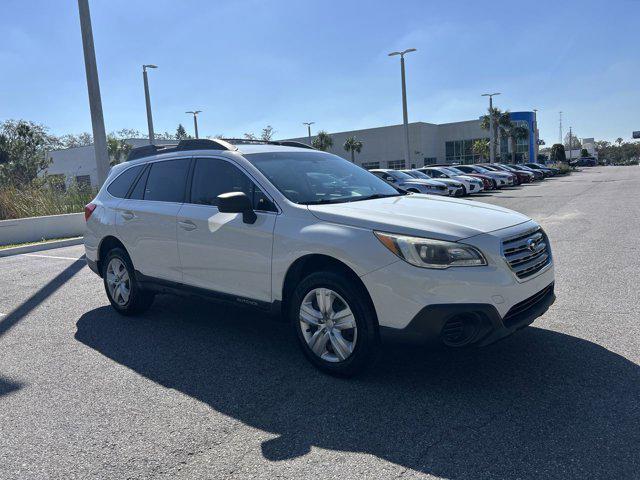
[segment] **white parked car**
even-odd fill
[[[393,186],[409,192],[437,195],[449,195],[449,188],[445,183],[436,181],[429,179],[417,179],[406,173],[398,170],[388,169],[371,169],[370,172]]]
[[[450,196],[460,197],[465,195],[466,191],[465,187],[463,183],[455,179],[449,178],[443,176],[443,177],[437,179],[438,182],[443,183],[448,187]],[[411,170],[402,170],[402,172],[407,174],[417,179],[424,180],[434,180],[429,176],[421,171],[416,169]]]
[[[485,189],[482,180],[466,175],[453,172],[444,167],[425,167],[418,170],[424,174],[438,181],[442,181],[442,179],[453,179],[462,183],[464,187],[464,195],[479,193]]]
[[[421,342],[440,342],[453,347],[489,344],[528,325],[554,302],[554,270],[549,240],[538,224],[523,215],[497,206],[444,197],[401,192],[363,169],[335,155],[286,143],[232,144],[224,141],[190,140],[173,147],[143,147],[133,150],[128,161],[114,167],[94,200],[85,207],[86,229],[85,244],[88,266],[102,278],[110,304],[122,315],[140,314],[151,306],[156,292],[195,293],[275,313],[289,321],[304,354],[317,367],[332,374],[350,375],[369,365],[382,337]]]

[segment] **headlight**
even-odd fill
[[[439,269],[444,269],[454,266],[481,266],[487,264],[486,260],[479,250],[469,245],[453,242],[379,232],[373,232],[386,248],[405,261],[417,267]]]

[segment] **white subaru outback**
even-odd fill
[[[371,362],[381,339],[390,338],[424,343],[437,342],[454,347],[489,344],[531,323],[554,302],[554,271],[548,238],[537,223],[523,215],[497,206],[450,198],[401,192],[372,174],[340,157],[289,142],[246,142],[214,140],[188,140],[171,147],[149,146],[134,149],[125,163],[115,166],[94,200],[86,208],[86,257],[90,268],[102,277],[110,303],[120,314],[133,315],[148,309],[157,293],[195,293],[263,309],[289,320],[305,356],[321,370],[338,375],[353,375]]]

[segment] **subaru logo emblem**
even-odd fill
[[[535,252],[537,246],[537,242],[533,239],[528,239],[527,242],[527,247],[530,251]]]

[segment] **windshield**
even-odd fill
[[[473,169],[481,173],[492,173],[489,170],[479,166],[474,166]]]
[[[321,152],[312,151],[308,152],[277,152],[246,154],[245,158],[261,171],[278,190],[291,201],[300,204],[335,203],[401,195],[396,189],[371,173],[338,156]]]
[[[454,167],[443,167],[443,170],[445,170],[448,172],[450,172],[456,175],[463,175],[467,172],[464,172]]]
[[[430,177],[424,173],[416,170],[414,170],[409,173],[408,174],[414,177],[414,178],[430,180],[432,178]]]
[[[392,176],[397,179],[400,180],[409,180],[413,179],[413,177],[407,173],[395,170],[393,171],[385,171],[385,174]]]

